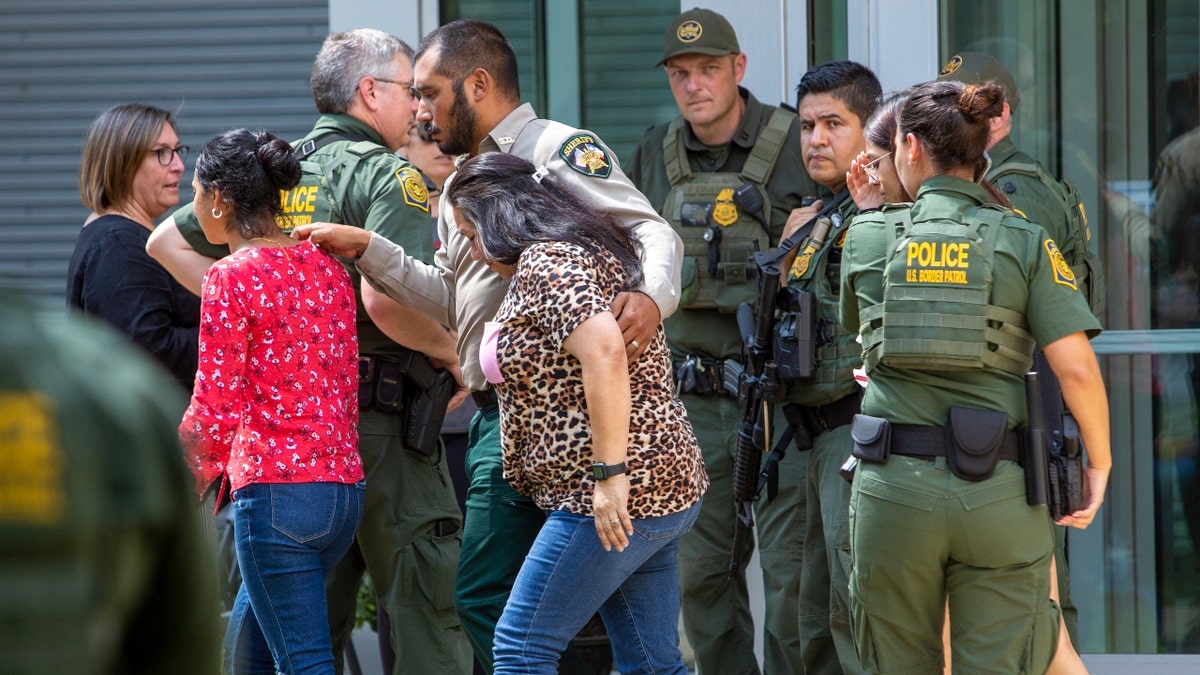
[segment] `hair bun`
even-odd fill
[[[300,165],[290,145],[285,141],[266,130],[257,130],[253,135],[256,146],[256,155],[261,163],[268,182],[272,187],[281,190],[286,190],[296,186],[301,178],[302,173]]]
[[[963,89],[957,105],[960,112],[972,122],[977,122],[1002,115],[1005,96],[1004,87],[995,80],[980,83],[963,85]]]

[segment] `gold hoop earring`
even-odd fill
[[[214,219],[220,219],[223,217],[224,213],[215,206],[209,211]]]

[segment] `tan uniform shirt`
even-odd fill
[[[479,152],[506,152],[527,159],[536,166],[543,166],[577,195],[632,228],[643,247],[643,291],[655,301],[663,319],[672,314],[678,305],[683,248],[681,240],[622,172],[614,156],[594,134],[536,116],[531,105],[525,103],[509,114],[480,144]],[[439,206],[438,236],[444,245],[437,251],[433,267],[407,257],[402,248],[387,246],[375,236],[356,265],[374,286],[405,305],[413,307],[459,332],[457,348],[465,384],[475,391],[488,386],[478,361],[479,347],[485,321],[494,318],[509,285],[481,261],[471,259],[470,242],[458,233],[449,202],[443,198]],[[588,175],[572,167],[559,152],[566,142],[578,136],[587,136],[604,149],[612,168],[606,177]],[[453,174],[447,181],[447,192],[454,179]]]

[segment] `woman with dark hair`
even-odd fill
[[[855,159],[847,180],[852,196],[862,211],[877,209],[885,203],[911,202],[912,197],[905,191],[893,162],[887,161],[895,150],[897,117],[912,89],[906,89],[889,94],[864,125],[866,151]],[[1067,673],[1086,672],[1066,630],[1065,623],[1060,621],[1060,634],[1054,660],[1046,673]],[[985,178],[990,163],[985,152],[977,164],[975,180],[987,192],[991,202],[1009,208],[1013,206],[1006,196]],[[951,661],[949,612],[947,605],[946,620],[943,630],[944,653],[946,660],[945,673],[952,672]],[[1056,602],[1059,598],[1055,561],[1051,559],[1051,581],[1050,598]]]
[[[460,232],[472,242],[474,253],[512,281],[500,310],[486,333],[480,361],[500,400],[505,479],[549,514],[523,565],[495,632],[495,673],[554,673],[562,650],[598,609],[613,645],[615,667],[622,672],[686,673],[676,635],[679,606],[676,554],[678,539],[695,521],[707,480],[694,434],[674,390],[662,326],[644,355],[628,365],[623,339],[609,307],[618,292],[639,287],[642,275],[637,242],[612,218],[587,208],[543,169],[506,153],[485,153],[463,164],[447,193]]]
[[[687,673],[678,644],[677,540],[695,521],[708,480],[691,426],[675,391],[662,325],[641,356],[631,363],[611,307],[617,293],[638,287],[642,276],[637,241],[612,218],[586,206],[544,169],[513,155],[497,152],[476,155],[460,167],[444,197],[453,209],[458,231],[471,242],[471,255],[511,282],[501,307],[486,331],[480,355],[481,367],[499,397],[505,479],[549,514],[522,567],[495,632],[495,672],[557,673],[558,659],[569,642],[598,610],[603,619],[613,648],[615,668],[622,672]],[[388,244],[353,227],[322,225],[303,233],[338,255],[361,255],[367,247]],[[381,274],[369,279],[385,288],[396,280]]]
[[[911,197],[901,184],[891,157],[895,150],[895,133],[897,112],[907,99],[910,90],[906,89],[887,93],[863,125],[865,150],[855,158],[847,175],[846,185],[860,212],[878,208],[885,203],[911,202]]]
[[[841,322],[860,330],[870,383],[853,430],[858,467],[851,496],[851,536],[855,558],[851,584],[852,618],[860,658],[871,671],[935,672],[943,666],[941,631],[948,596],[955,670],[998,672],[1043,672],[1049,667],[1059,632],[1059,611],[1050,598],[1051,523],[1045,507],[1028,505],[1016,431],[1026,425],[1024,374],[1031,366],[1034,346],[1041,345],[1071,410],[1076,413],[1088,454],[1086,507],[1059,519],[1058,524],[1084,528],[1092,521],[1102,502],[1111,464],[1106,394],[1089,338],[1100,330],[1053,240],[1039,227],[996,205],[976,182],[987,140],[988,120],[1002,110],[1003,89],[994,83],[964,86],[953,81],[916,86],[897,111],[894,162],[900,184],[915,198],[912,204],[858,215],[847,235],[842,272]]]
[[[188,147],[180,145],[172,113],[144,104],[126,103],[108,109],[93,121],[83,150],[79,178],[81,200],[92,212],[79,236],[68,269],[66,303],[115,326],[169,370],[183,387],[191,389],[196,369],[199,315],[199,300],[146,253],[145,246],[158,218],[177,203]]]
[[[179,430],[200,494],[214,484],[232,491],[235,547],[242,579],[225,637],[225,668],[228,673],[334,673],[323,578],[346,553],[356,533],[364,502],[363,469],[358,451],[357,352],[354,293],[348,273],[339,262],[310,243],[297,242],[281,232],[276,223],[281,214],[279,193],[298,184],[302,170],[288,143],[269,133],[242,129],[218,134],[200,150],[193,181],[195,212],[209,242],[228,245],[232,254],[210,266],[203,280],[199,366],[191,402]]]

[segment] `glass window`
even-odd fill
[[[993,55],[1013,72],[1021,92],[1012,135],[1017,146],[1075,184],[1089,212],[1093,249],[1101,256],[1107,279],[1106,333],[1095,341],[1110,393],[1114,468],[1102,517],[1085,532],[1071,531],[1069,537],[1073,598],[1079,609],[1079,633],[1084,653],[1200,653],[1200,474],[1197,470],[1200,419],[1196,394],[1200,379],[1196,356],[1200,350],[1200,102],[1196,78],[1200,67],[1200,10],[1194,0],[1060,0],[1054,1],[940,0],[940,51],[944,61],[957,51],[981,51]]]

